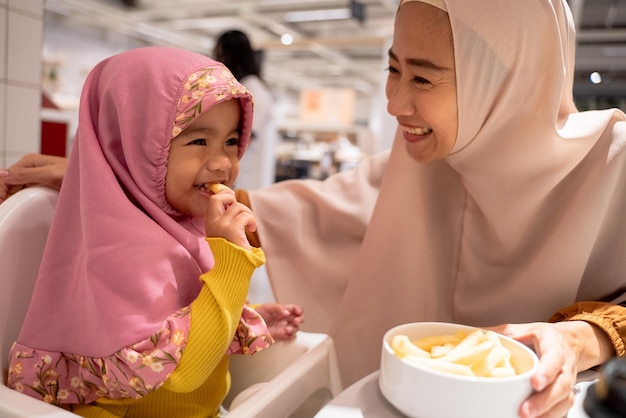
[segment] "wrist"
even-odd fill
[[[614,349],[608,336],[602,328],[584,320],[570,320],[555,324],[563,334],[576,356],[576,361],[577,373],[599,365],[607,361],[610,357],[614,355]]]

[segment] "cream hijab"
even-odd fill
[[[345,385],[379,368],[382,334],[394,325],[416,321],[451,321],[482,326],[547,320],[554,312],[577,301],[607,298],[626,290],[626,117],[618,110],[577,112],[572,97],[575,38],[572,19],[565,0],[507,0],[472,2],[464,0],[426,1],[448,11],[453,35],[457,78],[458,134],[454,149],[446,159],[421,165],[407,156],[401,135],[390,150],[363,162],[356,171],[340,173],[323,182],[293,180],[251,194],[252,207],[258,216],[261,241],[268,258],[268,271],[277,300],[301,303],[307,313],[308,330],[330,332],[336,343]]]

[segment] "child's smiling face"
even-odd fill
[[[166,197],[171,206],[181,212],[190,216],[199,217],[205,216],[208,199],[211,193],[208,189],[208,185],[214,183],[222,183],[232,187],[239,171],[239,161],[238,154],[239,148],[241,108],[238,100],[232,99],[213,106],[201,115],[176,137],[172,140],[168,160],[165,184]]]

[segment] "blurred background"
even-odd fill
[[[277,181],[293,178],[320,178],[356,165],[365,156],[389,147],[396,124],[386,113],[384,91],[386,54],[390,44],[398,0],[0,0],[0,147],[0,166],[11,165],[25,152],[41,152],[64,156],[69,148],[76,122],[76,109],[83,80],[92,67],[103,58],[130,48],[154,44],[181,47],[211,56],[218,35],[225,30],[239,29],[248,35],[258,58],[262,76],[273,94],[278,141],[275,147]],[[580,109],[616,107],[626,110],[626,0],[569,0],[577,29],[577,58],[575,97]]]

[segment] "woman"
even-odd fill
[[[400,127],[392,150],[364,161],[356,170],[340,173],[324,181],[288,181],[249,194],[253,210],[259,220],[259,233],[268,261],[267,267],[277,299],[298,302],[307,312],[307,330],[333,333],[346,385],[378,367],[382,333],[398,323],[437,320],[485,326],[515,322],[497,329],[533,345],[541,357],[541,366],[532,383],[537,392],[520,407],[521,417],[563,417],[573,402],[572,386],[577,372],[599,364],[612,355],[625,356],[626,308],[599,300],[621,302],[626,284],[626,223],[622,214],[626,198],[626,116],[618,110],[577,112],[572,97],[575,37],[571,15],[564,0],[505,0],[473,2],[462,0],[401,1],[389,60],[388,109],[397,119]]]
[[[527,323],[497,328],[534,346],[541,357],[541,369],[532,380],[537,393],[521,406],[521,416],[562,417],[574,402],[570,389],[577,372],[599,364],[613,354],[623,355],[626,336],[626,308],[594,301],[614,299],[626,290],[626,222],[623,216],[626,199],[626,117],[618,110],[577,113],[572,97],[575,35],[569,10],[564,0],[507,0],[472,2],[461,0],[402,1],[396,17],[394,38],[389,53],[388,110],[400,124],[392,151],[369,159],[353,172],[342,173],[323,182],[284,182],[250,194],[251,207],[260,220],[259,236],[268,258],[267,269],[278,300],[293,300],[309,312],[308,329],[330,332],[336,343],[345,385],[378,368],[382,334],[396,324],[415,321],[451,321],[486,327],[504,323]]]

